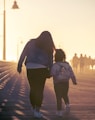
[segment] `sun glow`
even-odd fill
[[[40,33],[44,30],[48,30],[52,33],[51,34],[58,49],[59,47],[64,49],[67,55],[67,59],[69,60],[73,57],[74,53],[78,53],[78,57],[82,52],[85,55],[95,57],[95,33],[94,35],[95,27],[95,1],[83,0],[85,1],[76,0],[78,1],[74,0],[73,1],[72,3],[71,0],[65,1],[67,0],[58,0],[60,1],[50,0],[46,1],[40,0],[41,1],[35,0],[30,1],[32,0],[22,1],[24,0],[17,1],[17,3],[20,9],[16,10],[12,10],[11,7],[13,5],[13,1],[7,0],[6,1],[6,56],[7,60],[18,60],[20,54],[25,44],[29,39],[38,37]],[[0,3],[0,59],[2,59],[3,47],[3,0],[1,0]],[[23,41],[22,43],[20,42]]]

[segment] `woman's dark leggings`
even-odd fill
[[[69,91],[69,82],[61,82],[63,83],[58,83],[54,84],[54,88],[56,96],[57,102],[57,109],[60,110],[62,109],[62,97],[64,100],[65,104],[69,104],[68,89]]]
[[[45,85],[46,78],[46,74],[44,73],[46,73],[46,69],[44,68],[38,68],[36,69],[27,69],[27,75],[30,87],[30,101],[32,105],[33,108],[37,107],[41,107],[42,102],[43,98],[44,85]]]

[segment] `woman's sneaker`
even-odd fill
[[[39,118],[43,118],[43,114],[40,112],[38,112],[38,114]]]
[[[43,118],[43,115],[39,112],[35,110],[34,113],[34,118]]]

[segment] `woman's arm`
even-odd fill
[[[17,70],[20,74],[22,70],[22,65],[25,59],[25,58],[27,55],[29,47],[29,41],[25,46],[20,56],[17,67]]]

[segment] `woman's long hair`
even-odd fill
[[[50,32],[46,31],[43,31],[40,35],[36,40],[36,43],[37,47],[41,48],[42,49],[49,54],[53,53],[53,50],[55,50],[55,46],[51,35]]]

